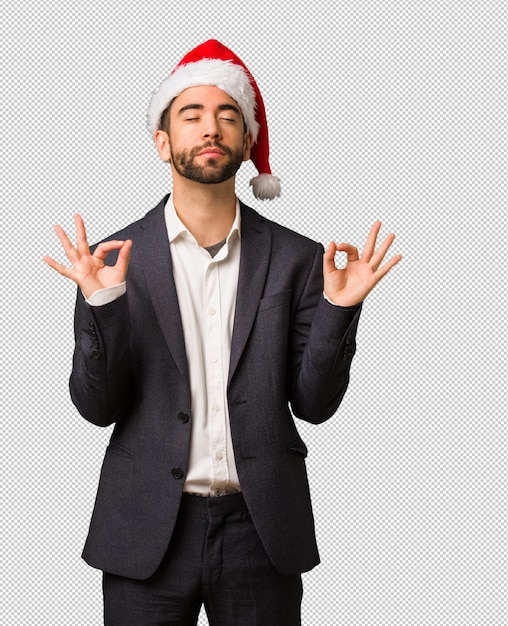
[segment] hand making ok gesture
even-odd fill
[[[90,297],[95,291],[120,284],[125,281],[132,244],[131,240],[121,241],[116,240],[100,243],[91,255],[83,219],[78,213],[74,215],[77,243],[74,247],[65,232],[59,225],[55,226],[55,231],[61,243],[66,255],[72,266],[69,268],[48,256],[44,256],[43,260],[60,274],[72,280],[78,284],[86,298]],[[118,258],[115,265],[111,266],[104,265],[107,253],[119,249]]]
[[[334,304],[342,306],[353,306],[361,303],[375,286],[401,259],[402,255],[397,255],[381,266],[385,256],[394,240],[395,235],[391,234],[386,237],[377,250],[375,250],[377,237],[382,224],[377,220],[370,231],[365,246],[360,257],[356,247],[347,243],[336,244],[331,242],[324,254],[323,261],[324,291],[326,295]],[[337,251],[347,253],[347,265],[341,269],[336,268],[334,257]]]

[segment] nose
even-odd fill
[[[204,118],[203,129],[203,137],[207,139],[218,139],[220,136],[220,127],[214,115],[211,115]]]

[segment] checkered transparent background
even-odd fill
[[[92,242],[146,214],[170,188],[169,169],[159,161],[144,125],[150,93],[190,48],[214,36],[236,51],[255,76],[265,99],[271,136],[272,170],[282,178],[283,196],[271,203],[255,202],[247,185],[255,169],[246,163],[238,178],[238,196],[269,217],[326,244],[330,238],[361,244],[375,218],[397,233],[395,248],[405,259],[367,299],[362,316],[350,387],[338,414],[322,426],[298,425],[310,451],[308,463],[322,564],[304,577],[303,624],[310,626],[507,624],[506,286],[506,16],[502,1],[329,2],[173,1],[123,2],[43,0],[35,4],[8,3],[2,22],[5,54],[2,264],[2,308],[4,472],[4,623],[10,625],[100,625],[102,618],[100,574],[79,560],[110,429],[101,430],[81,420],[68,398],[67,381],[71,366],[74,287],[42,264],[43,253],[63,258],[51,227],[56,222],[71,230],[73,211],[83,213]]]

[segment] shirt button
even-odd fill
[[[216,459],[220,461],[223,459],[223,454],[221,452],[217,452],[216,455]]]
[[[184,474],[181,468],[173,468],[171,471],[172,477],[175,479],[182,479]]]
[[[212,307],[210,307],[208,311],[208,312],[210,316],[214,316],[216,313],[216,309]]]
[[[211,359],[212,363],[216,363],[218,362],[218,358],[217,356],[213,356]]]
[[[214,404],[212,408],[216,412],[220,411],[220,406],[218,404]]]

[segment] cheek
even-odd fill
[[[200,138],[192,128],[188,127],[189,128],[180,129],[169,137],[170,151],[178,153],[184,151],[188,151],[200,144]]]

